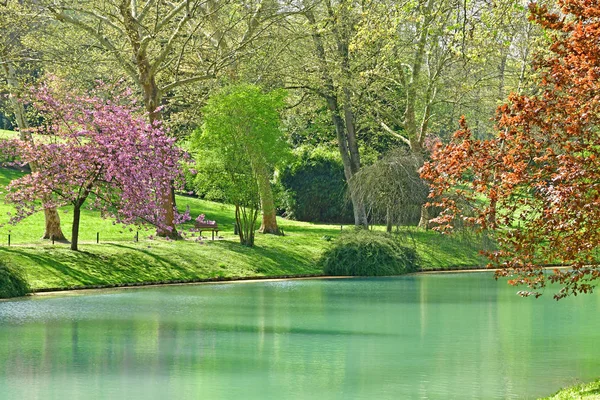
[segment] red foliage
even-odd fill
[[[590,293],[600,273],[596,265],[600,238],[600,3],[589,0],[560,0],[562,15],[549,13],[545,7],[530,5],[531,19],[544,27],[554,37],[550,56],[537,60],[536,67],[540,73],[538,94],[533,96],[512,94],[507,103],[497,109],[497,134],[494,139],[483,141],[473,139],[465,121],[461,120],[461,128],[448,145],[438,146],[430,161],[422,168],[422,175],[432,186],[431,199],[445,210],[437,220],[441,229],[449,229],[454,218],[461,218],[482,228],[494,230],[500,249],[489,254],[492,267],[499,267],[498,276],[511,276],[510,284],[529,286],[530,290],[520,294],[539,296],[548,281],[563,285],[554,298],[559,299],[571,294]],[[572,268],[565,270],[556,269],[552,275],[545,274],[540,265],[559,262]],[[465,204],[472,206],[468,217]]]

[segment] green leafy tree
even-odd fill
[[[260,196],[260,205],[263,213],[260,233],[280,234],[276,219],[274,199],[270,180],[277,163],[287,156],[287,146],[280,128],[280,111],[284,105],[285,92],[281,91],[263,93],[258,86],[242,84],[229,87],[210,98],[204,109],[204,123],[199,144],[212,152],[212,156],[226,173],[228,179],[235,183],[236,188],[226,187],[224,191],[236,206],[236,224],[241,225],[237,210],[241,204],[252,205],[250,193],[256,186]],[[241,193],[231,194],[238,191],[248,191],[247,196]],[[254,179],[253,184],[247,181]]]

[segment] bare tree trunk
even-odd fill
[[[9,97],[12,105],[20,135],[20,139],[24,141],[32,141],[33,139],[29,131],[29,125],[25,113],[24,107],[19,98],[18,94],[20,87],[13,64],[0,53],[0,64],[2,64],[6,77],[10,92]],[[42,239],[53,239],[59,241],[66,241],[60,225],[60,218],[56,208],[53,207],[44,209],[45,219],[45,231]],[[37,168],[34,163],[30,163],[30,167],[33,173]]]
[[[418,226],[427,230],[429,227],[429,219],[430,221],[429,214],[429,208],[424,205],[421,206],[421,211],[420,218]]]
[[[78,249],[78,241],[79,229],[81,209],[81,204],[77,204],[74,206],[73,219],[72,231],[71,244],[71,250],[77,251]]]
[[[329,71],[328,63],[322,36],[320,32],[312,9],[309,7],[303,12],[313,28],[312,36],[321,70],[325,91],[320,94],[325,98],[336,132],[338,147],[342,160],[346,182],[351,186],[351,179],[356,172],[360,169],[360,162],[354,129],[353,115],[351,111],[351,106],[348,102],[345,109],[347,120],[342,119],[341,108],[338,102],[334,81]],[[355,226],[368,227],[368,221],[365,206],[358,196],[353,195],[353,190],[350,189],[351,198],[355,222]],[[345,96],[349,97],[349,91],[345,90]],[[339,50],[344,53],[348,50],[344,48]],[[351,132],[346,131],[349,127]]]
[[[392,233],[393,224],[393,220],[392,215],[391,208],[389,205],[386,210],[386,232],[388,233]]]
[[[277,224],[276,213],[268,169],[263,166],[258,168],[257,174],[258,185],[260,193],[260,197],[262,213],[262,221],[259,233],[280,235],[280,232]]]
[[[330,110],[333,123],[335,127],[337,136],[338,147],[342,160],[346,181],[349,186],[352,185],[352,178],[355,172],[348,148],[348,143],[346,135],[344,122],[339,114],[339,109],[337,101],[334,97],[328,97],[328,106]],[[365,206],[360,197],[355,194],[351,187],[349,190],[352,203],[355,223],[355,226],[368,228],[368,220]]]
[[[56,208],[44,208],[45,220],[45,230],[44,234],[43,239],[46,239],[58,241],[65,241],[67,240],[62,231],[61,226],[60,218]]]

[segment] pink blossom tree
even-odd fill
[[[32,103],[47,121],[44,140],[17,143],[19,156],[22,163],[34,162],[40,167],[30,174],[11,182],[8,187],[7,200],[16,206],[16,214],[11,219],[11,223],[15,223],[45,207],[58,207],[70,204],[74,207],[71,250],[77,250],[81,210],[85,203],[101,212],[103,216],[115,218],[117,222],[127,224],[151,224],[161,229],[173,229],[164,223],[166,217],[161,195],[170,190],[172,182],[180,182],[181,175],[179,162],[184,155],[165,132],[160,123],[149,124],[132,101],[127,91],[114,96],[111,100],[105,100],[96,94],[84,95],[63,92],[44,86],[34,92]]]

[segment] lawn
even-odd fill
[[[182,210],[189,206],[193,217],[203,213],[207,218],[218,222],[223,239],[217,241],[205,240],[199,242],[189,233],[185,240],[175,241],[152,238],[154,230],[140,230],[139,243],[135,241],[136,229],[113,224],[111,220],[102,219],[97,211],[85,210],[82,215],[80,230],[80,252],[72,252],[65,243],[53,244],[40,239],[43,233],[44,215],[39,213],[27,218],[15,226],[7,225],[8,215],[14,208],[0,201],[0,262],[22,267],[33,290],[105,285],[202,280],[206,279],[300,275],[317,275],[322,273],[316,263],[320,255],[329,244],[328,237],[334,240],[340,233],[341,225],[313,224],[280,218],[278,222],[285,232],[285,237],[257,234],[255,248],[242,247],[233,233],[234,207],[185,196],[177,196],[178,207]],[[403,228],[399,234],[402,241],[418,250],[425,269],[444,269],[482,265],[486,262],[478,253],[482,243],[472,236],[449,236],[413,228]],[[60,211],[63,231],[68,238],[71,229],[72,207],[64,207]],[[22,172],[10,169],[0,169],[0,187],[20,176]],[[192,227],[191,222],[184,225],[184,231]],[[8,247],[8,234],[12,243]],[[100,244],[95,243],[99,234]],[[342,229],[352,229],[350,225]]]

